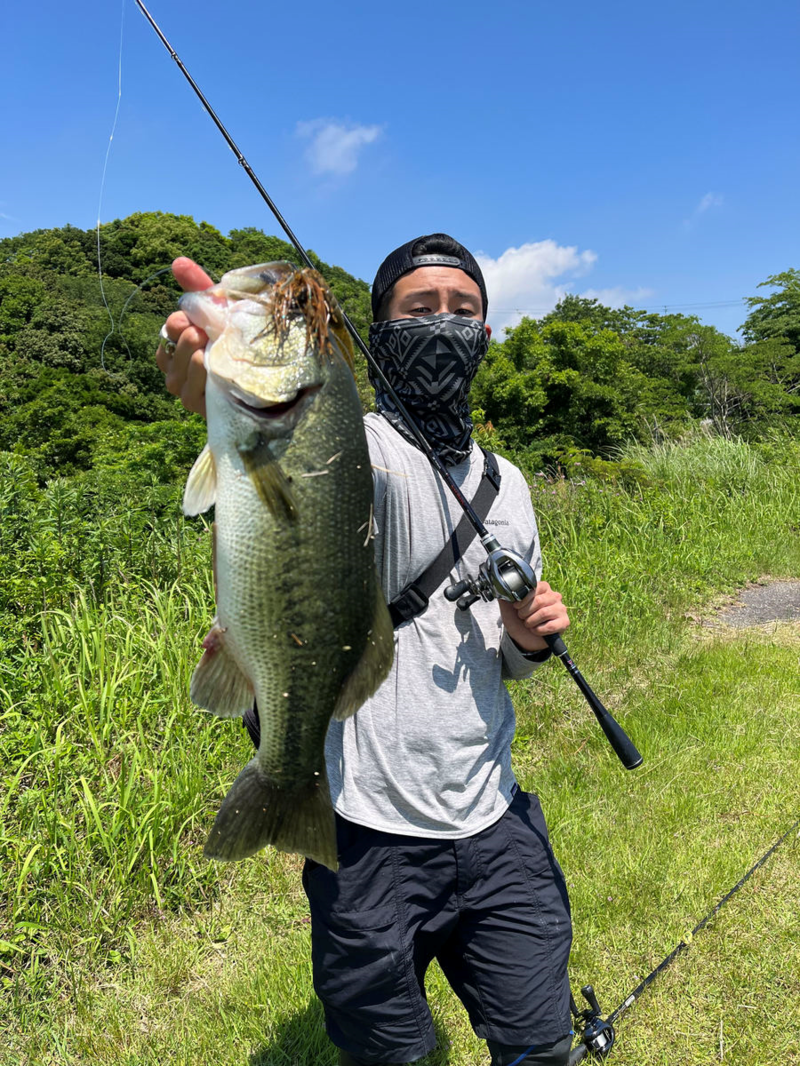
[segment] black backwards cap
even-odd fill
[[[482,297],[484,320],[487,312],[488,304],[486,288],[482,273],[476,260],[466,248],[447,234],[438,233],[417,238],[401,246],[389,254],[379,267],[373,284],[371,297],[373,318],[377,318],[384,299],[399,278],[418,267],[437,265],[459,268],[477,283]]]

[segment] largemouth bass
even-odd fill
[[[352,345],[337,307],[322,278],[312,270],[299,271],[287,263],[273,263],[228,271],[217,286],[181,297],[180,308],[210,336],[205,352],[208,443],[194,465],[186,485],[183,509],[190,516],[215,506],[214,559],[217,615],[190,685],[193,703],[223,717],[240,716],[257,702],[261,731],[259,752],[241,772],[222,803],[204,851],[208,857],[225,861],[245,858],[269,844],[337,868],[335,826],[324,760],[324,742],[330,719],[351,716],[384,680],[393,659],[393,629],[376,573],[372,544],[372,477],[359,400],[352,371]]]

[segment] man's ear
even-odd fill
[[[485,328],[487,335],[488,339],[491,339],[492,332],[492,328],[489,324],[485,324]]]

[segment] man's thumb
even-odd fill
[[[187,257],[177,257],[172,264],[172,271],[175,279],[185,292],[204,290],[215,283],[200,266]]]

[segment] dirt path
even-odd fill
[[[800,622],[800,580],[776,580],[749,586],[740,592],[736,601],[720,609],[714,620],[714,624],[721,624],[737,628],[742,628],[780,621]]]

